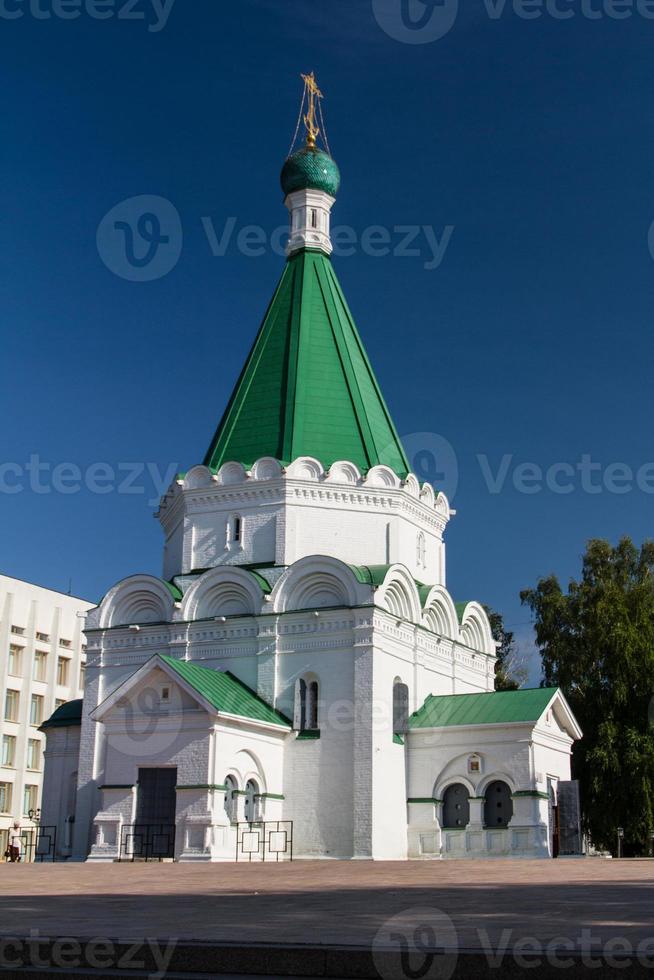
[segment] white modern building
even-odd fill
[[[0,574],[0,669],[2,673],[2,715],[0,719],[0,855],[6,851],[8,830],[17,819],[29,839],[36,826],[29,814],[35,815],[41,807],[45,739],[40,727],[58,707],[82,696],[84,666],[86,657],[83,633],[84,617],[94,603]]]
[[[448,592],[445,535],[453,513],[445,496],[413,475],[330,260],[330,217],[339,187],[339,170],[329,154],[318,148],[310,79],[307,145],[286,159],[281,180],[291,223],[287,265],[204,461],[178,476],[160,503],[159,517],[164,539],[162,576],[132,575],[117,583],[87,618],[87,677],[81,725],[60,723],[51,735],[61,766],[52,786],[66,786],[71,772],[78,772],[74,858],[101,861],[152,855],[193,862],[288,857],[291,835],[294,856],[348,859],[425,859],[504,855],[543,857],[553,853],[552,809],[558,780],[569,780],[571,747],[581,734],[561,693],[555,689],[494,693],[495,645],[484,609],[477,601],[456,601]],[[66,809],[54,795],[47,805],[60,814]]]

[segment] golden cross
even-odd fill
[[[316,99],[320,99],[324,97],[318,87],[313,71],[308,75],[301,74],[301,76],[305,84],[305,90],[308,94],[309,101],[308,114],[304,117],[304,121],[307,131],[307,147],[315,148],[317,139],[320,134],[320,130],[317,125],[316,112]]]

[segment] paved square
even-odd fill
[[[525,937],[537,937],[543,944],[562,936],[578,945],[586,928],[602,943],[623,937],[634,946],[654,935],[654,861],[586,860],[532,861],[506,860],[396,863],[300,861],[289,864],[119,864],[3,865],[0,869],[0,935],[24,935],[37,928],[41,936],[107,937],[118,940],[173,937],[201,942],[331,944],[369,947],[381,926],[398,913],[406,912],[410,922],[416,909],[432,908],[446,912],[455,925],[459,949],[479,949],[488,939],[494,947],[506,939],[503,930],[511,930],[508,946]]]

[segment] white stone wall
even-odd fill
[[[55,852],[57,860],[66,859],[71,856],[76,808],[77,784],[77,773],[79,757],[81,727],[77,725],[47,729],[46,735],[43,788],[41,814],[41,826],[46,827],[54,827],[56,832],[56,841]]]

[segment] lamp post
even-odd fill
[[[624,827],[617,827],[617,848],[618,852],[617,854],[618,858],[622,858],[622,844],[624,837]]]
[[[29,809],[28,813],[29,820],[37,825],[38,825],[40,821],[41,812],[40,808],[36,809]]]

